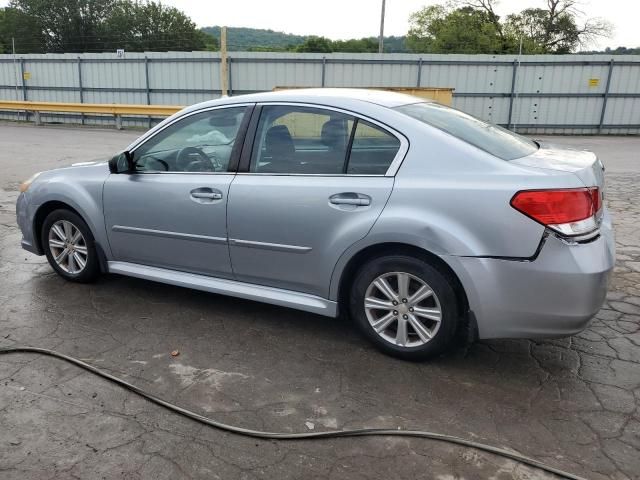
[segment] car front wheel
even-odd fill
[[[99,275],[99,263],[92,234],[85,222],[76,214],[68,210],[60,209],[52,212],[46,217],[42,229],[42,243],[47,259],[54,270],[61,276],[67,280],[84,283],[92,281]]]
[[[350,312],[362,332],[381,350],[391,355],[410,360],[420,360],[433,357],[441,353],[450,345],[456,331],[459,313],[454,289],[447,277],[431,265],[421,260],[409,256],[393,255],[375,259],[364,265],[355,277],[350,298]]]

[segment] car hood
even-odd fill
[[[102,159],[95,160],[93,161],[79,162],[71,164],[70,167],[78,167],[91,166],[105,164],[103,165],[108,165],[108,161],[107,157]]]
[[[95,161],[79,162],[66,166],[56,168],[51,170],[44,171],[36,178],[36,183],[42,183],[54,180],[59,181],[64,181],[64,179],[79,181],[94,179],[105,179],[109,174],[108,160],[96,160]]]

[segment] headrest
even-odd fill
[[[295,152],[295,148],[294,143],[288,128],[284,125],[277,125],[270,127],[266,134],[265,141],[265,148],[268,155],[293,155]]]
[[[321,132],[321,139],[323,144],[331,149],[338,149],[342,150],[346,148],[347,142],[347,137],[345,125],[345,121],[342,119],[335,119],[333,120],[328,120],[323,124]]]

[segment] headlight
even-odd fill
[[[20,192],[24,192],[27,191],[32,183],[42,172],[38,172],[33,175],[28,179],[21,183],[19,189]]]

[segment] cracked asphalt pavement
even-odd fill
[[[127,145],[140,132],[0,124],[0,346],[29,345],[50,348],[73,355],[177,404],[228,423],[251,428],[287,432],[357,427],[416,428],[445,433],[508,448],[591,479],[640,479],[640,156],[640,137],[553,137],[553,141],[594,149],[607,165],[607,197],[616,227],[618,260],[606,303],[586,331],[571,338],[544,341],[504,340],[477,343],[425,364],[408,363],[384,356],[369,346],[349,323],[277,307],[113,275],[104,276],[94,285],[70,284],[55,275],[44,259],[21,250],[14,206],[19,182],[36,171],[108,155]],[[358,479],[420,478],[431,479],[533,479],[554,477],[487,453],[428,440],[384,437],[282,442],[257,440],[214,430],[173,414],[76,367],[46,357],[20,354],[0,356],[0,479],[128,478],[317,479],[349,478]]]

